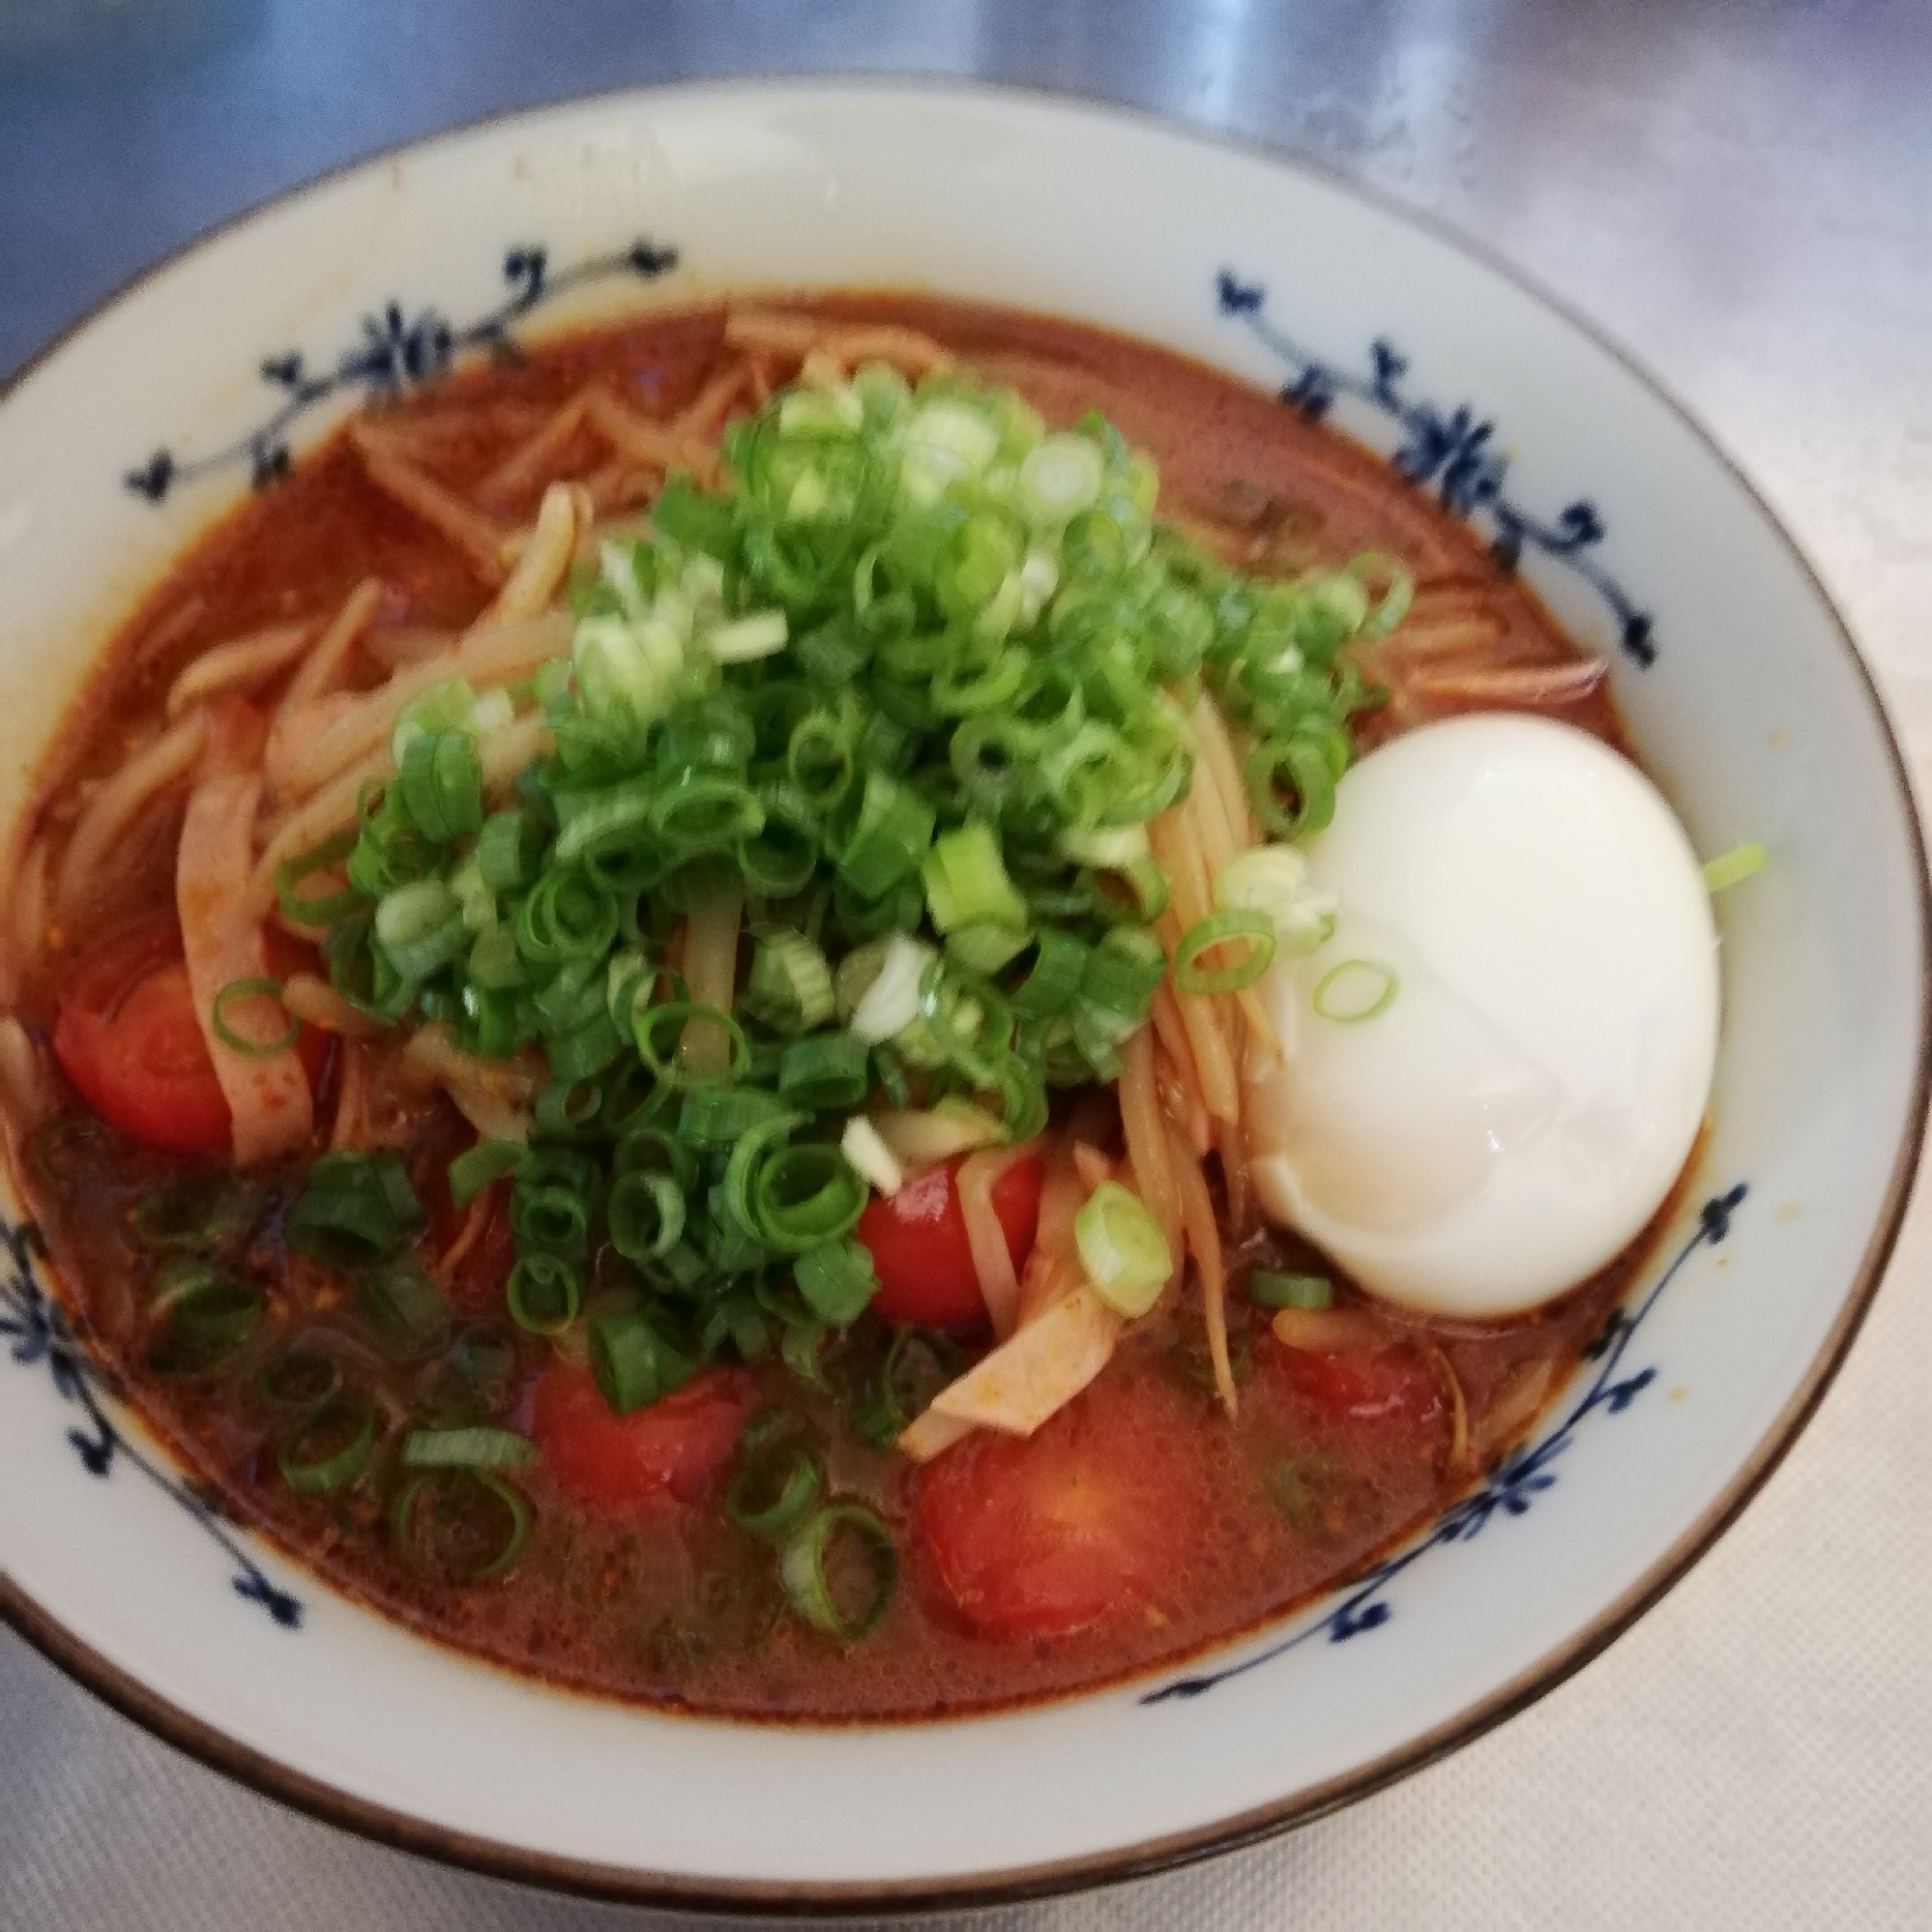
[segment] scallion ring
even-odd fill
[[[724,1512],[738,1527],[760,1541],[781,1546],[816,1505],[823,1489],[823,1477],[818,1463],[805,1449],[795,1447],[778,1454],[766,1453],[747,1462],[727,1486],[723,1501]]]
[[[249,976],[229,981],[216,993],[212,1006],[211,1026],[218,1039],[233,1051],[251,1058],[271,1058],[292,1049],[302,1031],[302,1021],[290,1015],[285,1033],[272,1039],[251,1039],[236,1032],[227,1020],[226,1010],[231,1002],[240,999],[268,999],[279,1004],[283,990],[279,981],[265,976]]]
[[[509,1569],[527,1544],[534,1518],[532,1507],[521,1491],[490,1471],[466,1468],[433,1470],[414,1478],[400,1492],[390,1516],[396,1543],[417,1566],[454,1583],[483,1582]]]
[[[1265,911],[1232,908],[1207,917],[1188,928],[1176,949],[1173,969],[1174,983],[1179,992],[1200,995],[1218,995],[1236,992],[1255,983],[1271,963],[1277,944],[1273,922]],[[1203,958],[1237,943],[1244,949],[1231,964],[1210,967],[1203,964]]]
[[[1358,958],[1343,961],[1328,971],[1317,983],[1310,998],[1315,1014],[1336,1023],[1357,1024],[1377,1016],[1391,1005],[1399,989],[1399,978],[1393,970],[1380,962]]]
[[[780,1580],[793,1609],[809,1625],[841,1642],[854,1642],[867,1635],[882,1620],[896,1590],[899,1563],[896,1548],[885,1524],[870,1510],[856,1504],[838,1504],[821,1508],[807,1518],[785,1542],[780,1557]]]
[[[559,1334],[575,1321],[582,1305],[583,1278],[576,1267],[557,1254],[540,1251],[522,1255],[513,1267],[506,1284],[506,1301],[512,1319],[528,1332],[548,1336]]]
[[[357,1395],[330,1401],[308,1418],[277,1450],[277,1465],[286,1484],[298,1494],[315,1496],[334,1492],[351,1485],[367,1465],[375,1440],[376,1422],[374,1407],[366,1397]]]

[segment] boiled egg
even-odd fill
[[[1331,827],[1304,845],[1310,893],[1337,905],[1332,932],[1304,957],[1278,957],[1257,985],[1282,1041],[1282,1058],[1250,1065],[1245,1104],[1253,1185],[1265,1212],[1316,1243],[1369,1292],[1420,1311],[1487,1319],[1521,1312],[1571,1288],[1617,1257],[1664,1202],[1689,1155],[1708,1104],[1718,1027],[1717,940],[1698,864],[1684,832],[1654,785],[1628,761],[1580,730],[1534,717],[1489,714],[1438,721],[1387,743],[1342,777]]]

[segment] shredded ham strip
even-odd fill
[[[515,568],[477,629],[501,626],[536,618],[544,613],[560,590],[574,553],[579,526],[591,522],[590,507],[578,486],[559,482],[546,487],[534,525],[521,549]]]
[[[691,467],[702,477],[714,474],[717,460],[712,443],[745,386],[746,371],[741,366],[724,370],[713,378],[670,425],[671,433],[702,459],[702,468],[694,460]]]
[[[313,974],[300,973],[290,975],[283,983],[281,1003],[291,1017],[329,1032],[352,1038],[374,1038],[388,1031],[384,1023],[352,1005],[328,981]]]
[[[897,1439],[910,1457],[923,1462],[958,1437],[945,1423],[988,1427],[1028,1436],[1094,1380],[1111,1359],[1125,1322],[1083,1278],[936,1396],[929,1410]]]
[[[1483,669],[1451,669],[1446,666],[1402,675],[1402,686],[1409,697],[1494,709],[1545,709],[1578,701],[1594,692],[1607,676],[1608,666],[1603,659],[1590,659],[1575,662]]]
[[[358,803],[364,783],[392,776],[394,768],[386,746],[350,768],[305,802],[278,824],[257,863],[249,885],[249,906],[253,916],[263,919],[277,902],[275,873],[282,864],[307,852],[356,822]]]
[[[587,388],[571,397],[478,484],[477,493],[484,498],[511,497],[537,484],[553,469],[583,424],[590,392]]]
[[[335,690],[342,682],[350,659],[380,605],[384,588],[379,578],[365,578],[352,589],[337,615],[289,683],[277,708],[277,718],[292,715],[309,703]]]
[[[493,590],[507,574],[502,550],[504,532],[488,517],[435,481],[409,460],[383,431],[361,422],[351,424],[349,434],[363,459],[369,481],[399,504],[435,529],[462,553],[473,573]]]
[[[247,692],[261,687],[298,659],[313,634],[313,624],[300,623],[271,627],[212,647],[193,659],[180,674],[169,690],[165,704],[165,714],[171,721],[194,706],[232,692]]]
[[[312,1129],[312,1101],[303,1066],[291,1048],[272,1053],[243,1053],[226,1043],[213,1025],[217,996],[235,981],[267,977],[268,962],[260,920],[247,905],[253,823],[262,786],[259,774],[224,774],[204,778],[190,795],[177,857],[176,897],[195,1011],[231,1115],[233,1159],[244,1168],[305,1145]],[[230,1029],[245,1036],[250,1022],[233,1010],[223,1013]]]
[[[447,1294],[463,1262],[482,1237],[488,1223],[495,1188],[493,1185],[479,1191],[471,1202],[461,1228],[436,1265],[433,1273],[438,1286]]]
[[[744,906],[743,893],[728,893],[694,910],[686,921],[683,972],[692,1002],[729,1014],[735,1001],[738,943]],[[721,1078],[731,1063],[731,1038],[721,1024],[700,1015],[687,1022],[680,1042],[680,1062],[686,1072],[704,1079]]]
[[[21,1135],[30,1133],[52,1113],[58,1100],[50,1076],[31,1037],[18,1019],[10,1013],[0,1017],[0,1089],[8,1103],[4,1127]]]
[[[1127,1041],[1122,1050],[1123,1068],[1118,1090],[1127,1153],[1133,1169],[1136,1189],[1163,1234],[1173,1265],[1170,1283],[1181,1267],[1183,1221],[1179,1186],[1173,1166],[1172,1150],[1156,1082],[1154,1030],[1144,1025]]]
[[[990,1149],[970,1155],[961,1164],[954,1182],[978,1280],[997,1340],[1004,1341],[1014,1332],[1018,1323],[1020,1285],[1004,1231],[992,1206],[991,1193],[1000,1177],[1015,1163],[1036,1152],[1036,1142],[1021,1145]]]
[[[1179,1145],[1174,1148],[1186,1235],[1200,1276],[1207,1339],[1217,1390],[1230,1420],[1236,1417],[1239,1407],[1228,1346],[1225,1301],[1226,1279],[1219,1230],[1204,1176],[1198,1162],[1186,1156]]]
[[[536,1096],[546,1074],[540,1056],[527,1051],[513,1060],[502,1060],[472,1054],[458,1047],[449,1027],[434,1023],[418,1029],[404,1048],[404,1058],[443,1086],[457,1108],[483,1137],[526,1142],[529,1137]]]
[[[199,755],[206,733],[206,712],[197,709],[134,755],[96,791],[66,847],[54,901],[61,915],[70,918],[85,905],[112,847],[150,800],[177,784],[189,772]]]
[[[631,465],[662,473],[678,466],[709,469],[714,456],[709,445],[692,439],[685,430],[648,419],[606,390],[593,390],[586,398],[587,418],[612,450]]]
[[[34,955],[45,942],[49,914],[50,847],[44,834],[28,845],[15,869],[6,894],[10,944],[0,949],[0,1004],[9,1004],[15,996],[18,963]]]
[[[368,1137],[367,1104],[369,1047],[366,1040],[347,1039],[342,1047],[336,1111],[330,1140],[330,1151],[335,1152],[363,1149]]]
[[[1204,691],[1190,717],[1201,767],[1211,779],[1221,803],[1225,819],[1240,850],[1256,843],[1254,827],[1242,776],[1242,760],[1227,723],[1212,696]]]
[[[287,753],[278,789],[296,800],[314,791],[389,740],[399,716],[410,701],[438,685],[460,677],[478,690],[520,683],[570,649],[573,627],[568,611],[551,611],[472,629],[455,648],[399,669],[384,684],[342,706],[337,698],[326,698],[291,717],[288,728],[298,746]],[[315,724],[311,732],[304,721],[311,717]]]

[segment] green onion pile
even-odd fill
[[[1401,571],[1374,558],[1290,584],[1263,584],[1221,566],[1155,521],[1156,470],[1098,415],[1056,434],[1020,396],[944,371],[915,386],[874,364],[834,387],[794,387],[726,432],[727,490],[669,481],[641,541],[605,543],[595,575],[576,589],[573,650],[520,692],[478,698],[459,683],[419,695],[396,725],[395,779],[365,794],[359,831],[284,867],[277,882],[288,917],[319,928],[333,983],[356,1008],[392,1025],[446,1022],[468,1051],[493,1057],[541,1046],[547,1068],[528,1146],[488,1139],[452,1164],[456,1200],[512,1175],[511,1315],[546,1335],[583,1321],[599,1384],[621,1413],[676,1389],[702,1359],[773,1350],[808,1371],[825,1330],[854,1321],[874,1292],[869,1255],[851,1236],[869,1187],[840,1145],[848,1124],[882,1093],[897,1107],[972,1094],[1016,1141],[1043,1127],[1049,1089],[1110,1080],[1169,963],[1150,926],[1169,900],[1145,827],[1190,784],[1185,716],[1203,679],[1255,746],[1244,773],[1261,824],[1281,839],[1326,824],[1365,689],[1343,646],[1391,626],[1408,598]],[[318,1165],[296,1219],[322,1248],[348,1244],[376,1277],[393,1244],[378,1174],[357,1170],[362,1210],[344,1210],[346,1171]],[[730,1009],[701,1003],[669,961],[686,922],[741,902],[749,961]],[[481,745],[534,702],[556,748],[518,779],[511,808],[485,813]],[[1181,940],[1184,971],[1237,938],[1265,965],[1263,918],[1235,907]],[[338,864],[347,885],[317,894],[303,881]],[[396,1274],[395,1320],[421,1316]]]

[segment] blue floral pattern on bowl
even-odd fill
[[[363,319],[361,340],[341,353],[327,372],[312,371],[301,352],[285,351],[262,359],[259,374],[284,397],[271,415],[246,436],[201,459],[184,460],[163,447],[122,479],[129,489],[158,505],[179,484],[190,483],[246,461],[257,489],[286,474],[292,459],[288,434],[299,419],[340,393],[359,395],[366,403],[385,400],[449,373],[459,355],[480,350],[509,360],[518,354],[511,326],[546,302],[576,286],[626,275],[650,282],[672,271],[679,261],[679,250],[641,238],[623,250],[591,258],[562,272],[551,272],[545,248],[513,246],[504,255],[502,274],[512,292],[500,305],[468,325],[454,325],[431,305],[410,311],[395,299]]]
[[[1319,422],[1343,395],[1367,404],[1398,426],[1404,438],[1390,461],[1413,485],[1433,485],[1444,510],[1466,522],[1487,524],[1491,555],[1503,570],[1513,572],[1527,547],[1560,564],[1590,585],[1614,613],[1621,648],[1633,662],[1647,669],[1656,659],[1654,622],[1594,555],[1608,532],[1593,502],[1575,498],[1549,520],[1538,517],[1505,492],[1510,459],[1498,448],[1494,422],[1466,402],[1450,410],[1413,397],[1402,388],[1411,365],[1386,336],[1371,342],[1366,375],[1342,370],[1309,352],[1270,318],[1264,286],[1223,269],[1215,280],[1219,313],[1240,323],[1280,360],[1287,372],[1278,399]]]

